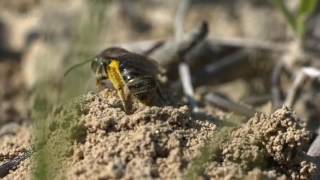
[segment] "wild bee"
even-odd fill
[[[160,72],[159,68],[156,62],[144,56],[134,53],[128,51],[124,49],[116,47],[112,47],[104,50],[94,58],[91,62],[91,69],[95,74],[97,86],[100,90],[104,80],[110,80],[113,86],[116,90],[122,102],[125,113],[131,113],[132,109],[132,97],[136,98],[142,103],[146,105],[157,105],[165,102],[161,93],[158,81],[158,76]]]

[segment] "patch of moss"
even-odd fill
[[[200,152],[200,156],[199,156],[193,160],[186,173],[185,178],[189,180],[198,179],[199,176],[202,176],[207,167],[211,161],[218,161],[220,157],[222,149],[221,148],[221,144],[222,146],[223,142],[227,141],[230,134],[233,128],[227,127],[223,127],[211,138],[201,150]]]
[[[71,102],[66,104],[62,106],[57,106],[49,116],[43,121],[45,122],[40,123],[41,127],[35,127],[43,129],[37,131],[42,133],[38,135],[36,146],[36,151],[35,156],[37,161],[35,167],[34,177],[40,179],[50,179],[58,174],[62,175],[64,173],[58,173],[64,170],[68,167],[60,168],[66,165],[66,159],[74,153],[73,146],[74,143],[79,143],[83,142],[87,134],[87,130],[85,126],[83,121],[81,121],[81,116],[85,115],[88,111],[86,105],[87,99],[80,97]]]

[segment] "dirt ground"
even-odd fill
[[[51,158],[44,161],[49,168],[49,177],[54,177],[58,179],[143,179],[157,178],[166,179],[182,179],[189,170],[188,168],[193,160],[202,157],[201,149],[217,148],[217,158],[208,159],[205,165],[205,172],[202,176],[206,178],[255,178],[285,179],[289,176],[293,179],[309,179],[315,171],[315,165],[300,158],[300,154],[310,140],[310,133],[300,125],[301,121],[287,108],[280,109],[271,115],[259,114],[249,120],[245,125],[229,134],[230,139],[220,143],[218,138],[226,138],[216,133],[218,121],[210,116],[192,117],[190,110],[187,106],[141,107],[132,115],[126,115],[122,109],[121,102],[117,97],[116,92],[111,90],[105,90],[97,94],[90,93],[67,106],[58,108],[55,112],[55,117],[49,124],[48,140],[44,146],[43,153],[51,154]],[[31,128],[18,128],[17,134],[3,138],[1,159],[9,159],[18,155],[30,148],[31,139],[30,132]],[[22,163],[18,169],[8,175],[4,179],[31,179],[34,168],[30,160],[36,160],[38,152],[35,152],[34,157]]]
[[[311,103],[309,99],[304,101],[314,112],[311,117],[304,106],[296,112],[286,107],[271,109],[270,98],[262,103],[248,103],[246,107],[255,108],[258,112],[251,116],[242,116],[211,105],[204,100],[207,93],[215,92],[236,102],[246,104],[251,96],[270,96],[270,80],[273,61],[258,63],[253,59],[265,60],[271,57],[262,52],[250,54],[244,66],[249,68],[249,73],[242,73],[243,68],[237,67],[211,77],[199,77],[206,82],[196,87],[196,98],[201,110],[195,114],[182,95],[181,87],[177,87],[177,70],[172,70],[176,75],[168,78],[169,85],[165,91],[171,104],[160,107],[154,106],[147,107],[136,101],[137,110],[129,116],[123,110],[121,102],[114,90],[93,91],[94,77],[86,67],[61,81],[65,67],[78,62],[80,56],[87,53],[91,55],[106,47],[149,39],[169,39],[173,37],[175,12],[179,1],[154,1],[132,4],[131,12],[121,3],[109,3],[106,10],[92,5],[93,12],[89,10],[85,0],[77,1],[73,0],[52,2],[45,0],[21,0],[12,2],[0,0],[0,165],[33,149],[32,156],[24,161],[7,175],[3,179],[101,179],[311,179],[318,170],[314,161],[305,157],[319,123],[313,126],[307,123],[309,119],[315,121],[319,108]],[[194,28],[201,19],[206,19],[209,24],[210,33],[208,39],[218,37],[243,37],[264,40],[282,41],[287,39],[287,30],[281,17],[269,3],[248,0],[241,2],[218,1],[213,3],[209,1],[194,2],[185,23],[187,30]],[[221,46],[210,49],[217,56],[207,59],[200,59],[203,64],[221,59],[239,49]],[[202,68],[198,60],[193,70],[197,71]],[[103,14],[103,22],[99,19],[101,10]],[[39,98],[42,104],[37,106]]]

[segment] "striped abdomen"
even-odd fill
[[[140,72],[133,68],[127,67],[123,68],[122,69],[120,65],[120,70],[123,78],[131,94],[135,96],[137,98],[144,103],[149,104],[153,102],[151,102],[157,95],[157,90],[158,86],[155,77],[151,76],[152,75],[147,75],[142,72]]]

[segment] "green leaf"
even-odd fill
[[[297,22],[296,26],[298,35],[302,40],[304,37],[305,31],[306,31],[305,27],[306,25],[306,21],[309,17],[314,11],[317,5],[318,1],[319,0],[300,0],[300,3],[298,13],[296,19]]]
[[[295,33],[296,31],[297,33],[297,21],[295,17],[289,10],[286,6],[284,2],[284,0],[272,0],[273,4],[278,8],[285,17],[287,21]]]
[[[317,5],[318,1],[319,0],[301,0],[300,3],[298,15],[299,17],[304,16],[308,16],[312,14],[314,11]],[[306,18],[308,17],[304,17]]]

